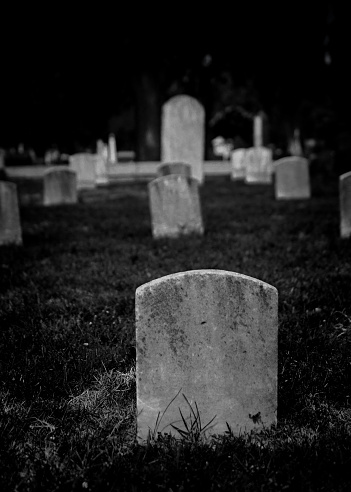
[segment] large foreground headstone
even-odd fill
[[[231,178],[234,180],[244,179],[245,178],[246,170],[245,163],[246,149],[242,148],[234,149],[231,153],[231,161],[232,167]]]
[[[264,147],[252,147],[246,150],[245,161],[245,182],[249,184],[268,184],[272,183],[273,164],[272,159],[272,153],[271,149]]]
[[[150,209],[152,225],[152,233],[154,238],[160,238],[167,237],[174,238],[188,234],[203,234],[204,230],[201,212],[200,198],[198,188],[199,184],[195,178],[187,177],[180,175],[167,175],[151,181],[148,185]]]
[[[43,186],[43,204],[48,206],[52,205],[67,204],[73,204],[77,203],[77,185],[76,172],[70,169],[62,167],[58,167],[49,169],[44,173]]]
[[[0,181],[0,245],[8,245],[13,244],[22,245],[22,232],[21,227],[16,184],[10,182]]]
[[[347,238],[351,236],[351,171],[339,176],[339,189],[340,211],[340,234],[342,238]]]
[[[96,162],[95,155],[87,153],[79,153],[69,156],[69,165],[72,170],[76,172],[77,176],[77,189],[90,189],[96,187]]]
[[[171,174],[179,174],[185,176],[191,177],[191,166],[185,163],[175,162],[173,163],[164,163],[162,164],[158,167],[157,172],[158,176],[163,176]]]
[[[136,362],[137,384],[137,428],[139,441],[146,439],[149,432],[170,433],[179,437],[172,424],[182,430],[186,430],[179,411],[188,419],[191,411],[186,398],[196,414],[196,403],[203,427],[214,418],[209,434],[225,434],[228,424],[235,434],[269,426],[277,421],[277,372],[278,296],[276,288],[260,280],[233,272],[218,270],[194,270],[166,276],[140,286],[136,291],[136,337],[137,357]]]
[[[274,164],[275,172],[275,195],[276,199],[307,199],[311,198],[309,168],[309,163],[307,159],[295,156],[278,159]]]
[[[195,99],[186,95],[180,95],[173,97],[164,104],[162,110],[161,152],[161,160],[164,162],[185,162],[192,166],[192,176],[202,183],[204,178],[203,175],[203,166],[205,146],[205,136],[204,132],[205,126],[205,114],[203,106]]]

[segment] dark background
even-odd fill
[[[210,5],[182,4],[139,5],[135,3],[121,5],[84,7],[84,11],[63,10],[57,5],[51,4],[49,9],[17,8],[3,16],[0,44],[1,71],[0,86],[0,147],[7,149],[22,143],[40,155],[50,146],[57,145],[61,151],[70,153],[84,148],[93,148],[98,137],[107,141],[109,131],[116,133],[118,150],[135,150],[139,160],[159,160],[160,107],[169,97],[183,92],[198,98],[204,104],[206,112],[206,158],[211,157],[211,140],[218,135],[230,138],[240,145],[252,145],[252,116],[263,109],[269,123],[268,143],[285,150],[295,127],[300,129],[302,140],[315,139],[322,147],[335,151],[340,167],[345,166],[351,155],[350,93],[351,89],[350,62],[350,24],[346,4],[334,1],[315,4],[297,1],[273,6],[265,3],[214,3]],[[146,142],[145,135],[148,130],[153,136],[153,143]]]

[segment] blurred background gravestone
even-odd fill
[[[192,169],[192,176],[202,183],[203,181],[203,163],[205,155],[205,114],[203,106],[195,99],[187,95],[179,95],[171,98],[163,105],[162,112],[161,141],[161,162],[183,162],[189,164]]]
[[[89,153],[79,153],[69,156],[69,168],[76,172],[77,178],[77,189],[90,189],[95,188],[96,184],[96,160],[94,155]]]
[[[178,175],[167,175],[158,178],[148,183],[150,208],[152,227],[152,234],[155,239],[164,237],[175,238],[183,235],[192,234],[203,234],[204,228],[202,218],[200,200],[198,188],[199,184],[195,178]]]
[[[234,149],[231,153],[231,165],[232,163],[231,172],[231,178],[234,180],[245,179],[246,171],[245,165],[246,149],[242,148]]]
[[[245,158],[245,182],[249,184],[271,184],[272,182],[273,165],[272,158],[272,153],[271,149],[264,147],[253,147],[246,149]]]
[[[8,245],[13,244],[18,245],[22,245],[22,233],[17,192],[17,188],[16,183],[0,181],[0,245]]]
[[[276,199],[307,199],[311,197],[309,167],[309,161],[303,157],[293,156],[291,157],[282,158],[274,162],[275,174],[275,195]]]
[[[46,205],[73,204],[77,203],[77,180],[75,171],[67,168],[58,167],[56,168],[49,169],[44,173],[43,184],[43,204]]]
[[[349,173],[345,173],[339,177],[339,192],[340,214],[340,234],[342,238],[347,238],[351,236],[351,172],[347,172]]]

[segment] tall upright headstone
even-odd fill
[[[298,128],[295,128],[294,131],[293,136],[289,143],[289,153],[293,156],[303,157],[303,151],[300,138],[300,132]]]
[[[17,187],[15,183],[4,181],[0,181],[0,245],[9,245],[13,244],[18,245],[22,245],[22,233],[17,192]]]
[[[164,163],[160,165],[157,169],[157,172],[158,176],[163,176],[171,174],[179,174],[185,176],[191,177],[191,167],[189,164],[178,162],[175,162],[171,163]]]
[[[347,172],[339,176],[339,191],[340,213],[340,234],[341,238],[347,238],[351,236],[351,172]]]
[[[239,149],[234,149],[231,153],[231,177],[233,180],[237,180],[244,179],[246,174],[246,163],[245,159],[246,155],[246,149],[244,148],[237,148]]]
[[[63,204],[73,204],[77,203],[77,183],[76,172],[66,167],[56,166],[56,167],[46,170],[43,179],[43,204],[47,206]]]
[[[208,434],[225,434],[228,424],[235,434],[262,428],[276,423],[277,414],[278,294],[276,288],[257,279],[233,272],[218,270],[193,270],[165,276],[140,286],[136,291],[136,350],[137,400],[137,431],[139,442],[147,439],[149,432],[169,433],[180,437],[174,426],[186,431],[180,413],[187,419],[191,411],[184,395],[196,414],[198,409],[203,427],[213,419]]]
[[[310,184],[309,165],[308,160],[302,157],[294,156],[279,159],[274,162],[275,176],[275,199],[309,199],[311,196]]]
[[[268,184],[272,183],[273,164],[272,159],[272,153],[271,149],[264,147],[253,147],[246,149],[245,158],[245,182],[249,184]]]
[[[117,149],[115,136],[112,132],[110,135],[109,133],[108,144],[108,159],[111,164],[116,164],[118,159],[117,158]]]
[[[262,114],[258,113],[260,114],[255,115],[254,118],[254,147],[262,147],[263,145],[263,119]]]
[[[179,95],[171,98],[163,105],[162,112],[161,153],[161,160],[164,162],[184,162],[191,165],[192,171],[192,176],[202,183],[204,178],[203,171],[203,166],[205,147],[205,114],[204,109],[200,102],[188,95]]]
[[[153,238],[175,238],[182,235],[193,234],[203,234],[204,229],[201,212],[201,208],[198,188],[199,184],[195,178],[188,177],[180,175],[167,175],[151,181],[148,185],[152,230]]]
[[[77,153],[69,156],[69,168],[76,172],[77,178],[77,189],[90,189],[96,187],[96,163],[94,155],[89,153]]]

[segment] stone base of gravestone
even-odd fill
[[[193,234],[203,234],[204,229],[201,212],[201,208],[198,187],[199,185],[196,179],[179,175],[167,175],[151,181],[148,185],[150,209],[152,226],[152,233],[154,238],[175,238],[182,235]]]
[[[19,209],[17,191],[17,186],[13,183],[0,181],[0,245],[22,245],[22,231],[21,227]]]
[[[340,213],[340,234],[341,238],[347,238],[351,237],[351,171],[340,176],[339,177],[339,191]]]
[[[203,166],[205,147],[205,114],[203,106],[193,97],[186,95],[177,95],[168,100],[163,106],[162,111],[161,153],[161,158],[162,162],[184,162],[190,165],[192,170],[192,176],[202,183],[204,179],[203,172]]]
[[[272,158],[272,153],[271,149],[263,147],[254,147],[246,149],[245,162],[245,182],[249,184],[272,184],[273,165]]]
[[[47,170],[44,175],[44,189],[43,204],[47,206],[65,204],[73,204],[77,203],[77,180],[75,171],[71,170],[66,167],[58,167]]]
[[[217,270],[195,270],[169,275],[140,286],[136,291],[136,312],[137,434],[140,441],[147,439],[149,433],[168,433],[180,437],[176,428],[186,431],[181,415],[190,423],[193,418],[189,404],[195,412],[199,411],[203,427],[211,421],[207,434],[225,434],[229,427],[236,434],[264,428],[276,423],[277,413],[278,294],[274,287],[259,280],[233,272]]]
[[[245,165],[245,163],[246,149],[242,148],[233,150],[231,153],[231,176],[232,180],[238,180],[245,179],[246,170]]]
[[[191,171],[191,166],[185,163],[181,163],[176,162],[172,163],[164,163],[160,165],[157,169],[157,175],[161,177],[166,175],[175,174],[191,177],[192,176]]]
[[[85,153],[77,153],[79,154],[74,154],[69,157],[69,165],[72,170],[76,172],[77,176],[77,189],[91,189],[96,187],[96,162],[95,158],[93,154]]]
[[[307,159],[296,156],[282,158],[274,162],[275,178],[275,198],[279,200],[282,199],[309,199],[311,196],[309,169],[309,163]]]

